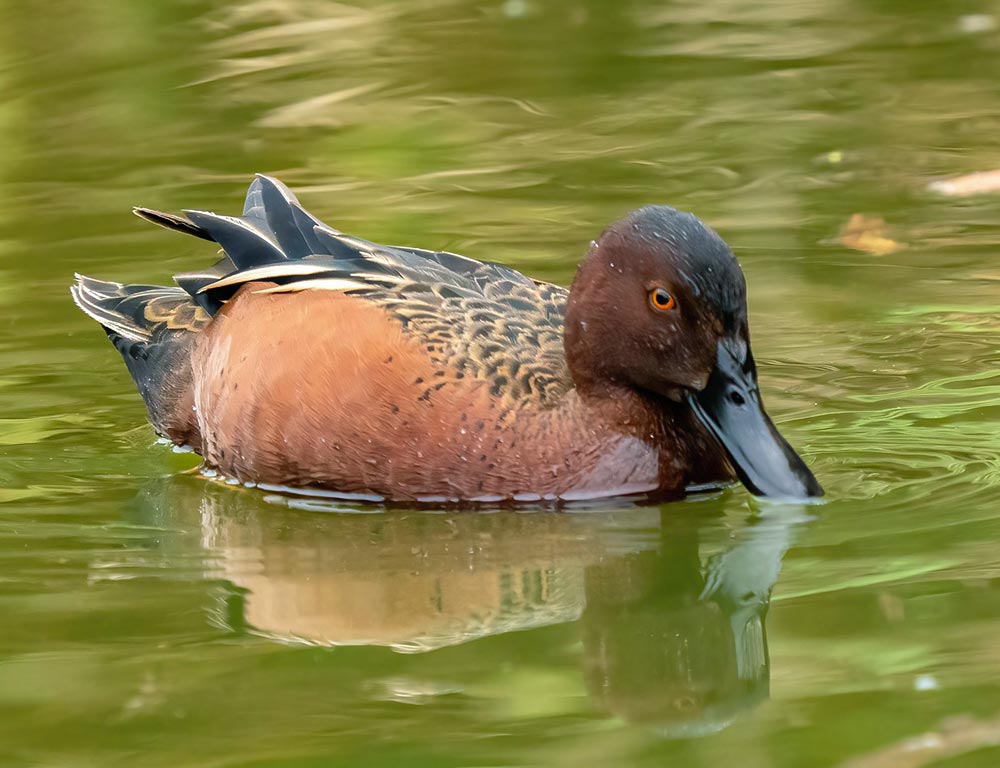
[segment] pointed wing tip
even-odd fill
[[[266,183],[275,185],[280,188],[288,188],[285,184],[275,177],[268,174],[258,172],[254,174],[256,180]]]
[[[277,192],[278,194],[286,203],[297,206],[301,205],[296,196],[286,184],[274,177],[260,173],[255,173],[255,184],[259,182],[265,191]]]

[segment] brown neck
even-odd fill
[[[614,372],[608,370],[609,351],[603,348],[604,340],[616,338],[614,312],[604,307],[603,298],[608,292],[605,287],[607,266],[605,255],[597,244],[593,244],[579,267],[569,292],[564,323],[564,344],[567,366],[576,386],[581,393],[613,383]]]
[[[604,422],[622,433],[642,438],[647,441],[657,441],[684,417],[682,411],[690,409],[686,404],[677,403],[627,385],[608,380],[583,378],[577,384],[576,391],[584,407]]]
[[[698,421],[687,402],[679,402],[632,387],[609,382],[589,381],[576,389],[583,408],[593,417],[599,420],[611,431],[639,439],[660,450],[661,474],[680,474],[686,484],[698,484],[732,479],[733,474],[722,449]]]

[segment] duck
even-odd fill
[[[217,244],[222,258],[207,269],[174,275],[174,286],[124,284],[78,275],[70,293],[77,306],[100,325],[123,359],[159,436],[201,455],[204,470],[238,483],[389,503],[437,504],[547,502],[559,504],[617,496],[679,497],[692,490],[740,481],[755,496],[806,500],[824,494],[819,482],[764,411],[749,335],[745,277],[725,240],[693,215],[665,205],[646,205],[607,227],[586,251],[569,290],[505,266],[448,252],[379,244],[343,233],[315,219],[281,181],[259,173],[250,185],[241,217],[190,209],[176,215],[138,206],[133,213],[150,223]]]

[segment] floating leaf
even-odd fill
[[[887,228],[882,217],[865,215],[859,213],[852,215],[840,234],[839,241],[845,246],[852,249],[878,255],[885,255],[907,247],[886,236]]]

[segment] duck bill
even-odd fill
[[[716,365],[710,376],[705,389],[690,396],[689,401],[697,418],[722,445],[740,480],[754,496],[800,499],[823,496],[823,491],[815,477],[791,446],[780,434],[763,408],[757,383],[756,369],[747,340],[739,338],[724,338],[719,342]]]

